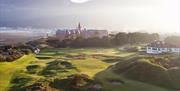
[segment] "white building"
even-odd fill
[[[152,43],[148,45],[147,45],[146,49],[146,53],[151,54],[155,54],[168,53],[180,53],[180,46],[176,46],[161,42],[162,41],[156,41]]]
[[[40,53],[40,49],[38,48],[37,47],[34,51],[35,54],[39,54]]]
[[[103,30],[91,29],[82,28],[80,24],[81,23],[79,23],[77,28],[75,29],[69,29],[57,30],[56,33],[56,37],[61,40],[72,38],[70,39],[74,39],[78,37],[88,38],[95,37],[104,38],[102,37],[108,36],[108,31],[107,30]]]

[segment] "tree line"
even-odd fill
[[[47,44],[53,47],[63,47],[61,48],[68,47],[111,47],[120,46],[128,44],[140,44],[153,42],[155,40],[159,40],[159,34],[155,33],[151,34],[147,33],[142,33],[138,32],[130,33],[120,32],[116,34],[111,34],[108,36],[103,37],[101,38],[97,37],[87,38],[79,37],[75,39],[71,39],[59,40],[60,39],[53,37],[55,38],[48,38],[46,42],[47,42]]]
[[[165,43],[166,43],[177,46],[178,47],[180,47],[180,36],[167,36],[169,37],[165,38]]]

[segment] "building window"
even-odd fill
[[[159,51],[161,51],[159,47],[158,50]]]
[[[152,50],[157,50],[157,48],[152,48]]]

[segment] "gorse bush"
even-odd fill
[[[23,47],[23,48],[20,46],[4,46],[0,47],[1,52],[0,50],[0,62],[11,62],[23,56],[23,55],[27,55],[33,52],[31,51],[33,50],[28,49]]]
[[[71,75],[64,79],[56,79],[49,85],[55,88],[60,88],[66,91],[81,91],[82,87],[86,85],[90,82],[92,81],[89,77],[88,75],[82,74],[73,74],[75,75]]]

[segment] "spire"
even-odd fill
[[[78,30],[81,30],[81,25],[79,21],[78,26]]]

